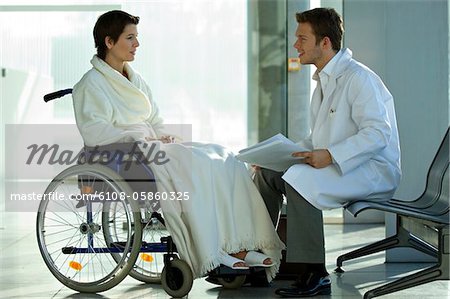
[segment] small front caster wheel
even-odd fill
[[[193,283],[193,275],[191,270],[189,266],[185,261],[179,259],[175,259],[170,261],[170,265],[166,265],[163,270],[161,276],[161,282],[162,286],[166,293],[173,297],[178,298],[183,297],[189,293],[192,287]]]

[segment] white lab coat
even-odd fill
[[[401,175],[400,160],[400,149],[393,98],[379,77],[372,71],[362,64],[352,59],[352,52],[348,49],[343,49],[327,64],[320,75],[329,81],[323,87],[323,101],[315,90],[311,104],[311,134],[299,144],[309,149],[328,149],[332,156],[334,161],[332,165],[318,170],[306,164],[300,164],[290,167],[282,178],[313,205],[319,209],[328,209],[337,208],[352,200],[365,199],[390,199],[399,183]]]

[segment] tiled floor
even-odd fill
[[[139,298],[170,298],[159,285],[146,285],[128,277],[117,286],[110,290],[99,294],[83,294],[77,293],[65,287],[54,278],[47,268],[41,257],[37,246],[35,234],[35,213],[2,213],[0,220],[0,252],[1,256],[0,291],[0,298],[124,298],[128,299]],[[412,271],[417,271],[429,264],[384,264],[384,254],[378,254],[343,264],[346,272],[340,276],[332,272],[335,267],[335,260],[338,255],[373,241],[380,239],[384,236],[384,227],[377,225],[329,225],[325,226],[327,245],[327,267],[331,274],[332,282],[332,296],[323,296],[315,298],[360,298],[368,290]],[[202,279],[196,279],[188,298],[276,298],[274,291],[277,287],[288,286],[292,281],[274,281],[271,287],[261,288],[246,287],[236,290],[226,290],[211,284]],[[382,298],[450,298],[450,281],[438,281],[385,296]]]

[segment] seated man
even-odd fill
[[[254,180],[265,201],[273,222],[277,223],[283,199],[282,195],[287,196],[287,262],[297,263],[299,275],[295,287],[275,290],[277,294],[286,297],[300,297],[331,293],[331,282],[325,267],[325,255],[322,210],[341,207],[348,201],[363,199],[376,199],[391,198],[399,183],[401,175],[400,162],[400,151],[393,98],[379,77],[367,67],[352,59],[352,52],[348,49],[340,49],[343,32],[342,18],[332,9],[318,8],[296,14],[298,25],[296,32],[297,41],[294,46],[297,50],[302,64],[312,64],[318,67],[312,78],[318,82],[311,101],[311,134],[299,144],[311,151],[293,153],[293,156],[302,158],[300,163],[291,167],[284,173],[263,169],[257,169]]]

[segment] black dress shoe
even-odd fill
[[[301,275],[298,275],[296,280],[295,281],[292,285],[294,287],[305,289],[310,289],[312,285],[317,284],[321,278],[328,277],[329,273],[326,271],[319,271],[321,272],[315,271],[309,271],[311,272],[306,272]]]
[[[329,276],[321,276],[316,273],[310,273],[305,276],[301,277],[303,278],[296,282],[296,286],[292,288],[281,288],[276,290],[275,293],[276,294],[283,297],[309,297],[319,295],[327,295],[331,294],[331,280]]]

